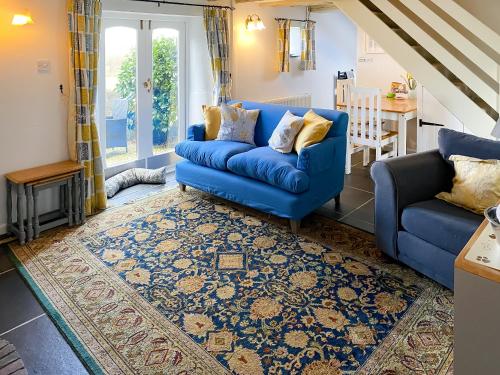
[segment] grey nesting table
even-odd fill
[[[85,188],[84,169],[81,164],[71,161],[64,161],[58,163],[50,164],[28,169],[12,172],[5,175],[7,186],[7,230],[16,235],[21,245],[38,237],[40,232],[65,224],[71,225],[80,224],[85,221]],[[39,211],[39,192],[52,188],[59,188],[59,209],[42,215]],[[16,222],[13,217],[13,198],[15,198],[16,205]]]

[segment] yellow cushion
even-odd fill
[[[436,197],[476,213],[482,214],[486,208],[496,205],[500,200],[500,160],[484,160],[458,155],[451,155],[450,160],[454,162],[455,176],[453,180],[453,187],[451,193],[445,192],[439,193]]]
[[[313,110],[309,110],[304,117],[304,124],[295,141],[294,149],[299,154],[301,149],[320,142],[324,139],[327,134],[333,123],[333,122],[326,119],[316,114]]]
[[[220,128],[221,122],[221,111],[219,106],[211,106],[203,105],[202,108],[203,113],[205,122],[205,140],[212,140],[216,139]],[[242,108],[242,103],[235,103],[231,106],[238,108]]]

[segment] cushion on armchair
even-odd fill
[[[253,149],[255,146],[248,144],[238,142],[224,141],[185,141],[176,145],[175,149],[176,154],[196,164],[220,170],[227,170],[227,163],[230,158],[235,155]]]
[[[406,231],[423,240],[456,255],[461,251],[469,239],[476,230],[482,221],[483,217],[438,199],[432,199],[415,203],[404,208],[401,219],[401,225]]]
[[[306,173],[297,169],[297,156],[295,153],[283,154],[274,150],[269,147],[260,147],[234,156],[230,158],[227,164],[227,168],[234,173],[243,176],[259,180],[293,193],[300,193],[309,189],[309,178]]]
[[[458,206],[482,215],[486,208],[496,205],[500,200],[500,160],[485,160],[459,155],[452,155],[449,160],[454,163],[455,175],[451,192],[440,192],[436,197]]]

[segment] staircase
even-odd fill
[[[334,0],[335,5],[347,15],[371,36],[391,56],[431,92],[433,96],[473,133],[483,137],[489,137],[500,111],[500,36],[481,23],[452,0]]]

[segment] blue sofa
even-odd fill
[[[455,259],[482,221],[483,217],[435,198],[440,191],[450,191],[454,174],[453,163],[447,159],[452,155],[462,155],[485,159],[500,159],[500,142],[485,139],[441,128],[438,138],[440,149],[373,163],[371,170],[371,175],[375,183],[375,230],[377,246],[385,253],[449,288],[453,289]]]
[[[332,121],[333,125],[324,140],[320,143],[305,148],[299,153],[282,154],[268,147],[268,141],[283,115],[289,110],[296,115],[303,116],[308,110],[307,108],[291,107],[243,101],[244,109],[261,109],[255,130],[255,146],[243,143],[222,141],[205,141],[205,125],[193,125],[188,130],[188,139],[176,145],[176,153],[187,160],[176,164],[176,178],[182,191],[187,185],[209,193],[271,214],[290,219],[292,230],[297,232],[301,219],[333,198],[338,200],[343,189],[346,151],[346,137],[348,118],[346,113],[332,110],[314,109],[316,113]]]

